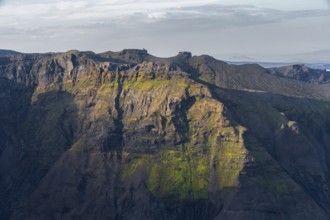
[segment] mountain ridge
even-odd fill
[[[330,162],[329,157],[330,123],[329,84],[315,84],[304,81],[271,75],[269,70],[257,65],[231,65],[207,55],[195,56],[186,51],[170,58],[158,58],[148,54],[146,50],[128,50],[98,54],[71,50],[65,53],[39,54],[28,54],[0,57],[0,196],[5,199],[0,202],[0,217],[6,219],[222,219],[329,219],[330,213],[329,175]]]

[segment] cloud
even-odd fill
[[[323,16],[329,13],[319,10],[289,11],[285,11],[270,9],[258,8],[251,5],[238,5],[234,6],[218,4],[218,0],[206,0],[202,2],[198,0],[183,0],[178,2],[173,0],[163,1],[137,0],[122,1],[114,0],[97,0],[93,1],[81,0],[74,0],[72,1],[54,1],[30,4],[26,3],[5,5],[0,9],[0,13],[2,17],[0,21],[0,27],[11,26],[19,26],[24,27],[33,26],[68,25],[66,26],[83,24],[108,23],[127,25],[139,23],[144,23],[168,21],[176,21],[183,22],[189,20],[194,20],[194,22],[199,19],[198,24],[210,20],[212,25],[218,21],[222,26],[243,25],[256,25],[261,23],[278,22],[288,19],[298,19],[304,16]],[[204,25],[210,26],[208,23]]]
[[[153,28],[158,31],[160,29],[167,31],[175,31],[186,30],[196,31],[196,29],[204,30],[218,28],[229,28],[254,26],[279,23],[309,18],[328,17],[330,16],[330,12],[326,10],[315,10],[293,11],[283,11],[271,9],[260,9],[249,5],[235,6],[227,6],[216,4],[212,4],[208,5],[177,8],[157,13],[135,13],[131,15],[128,15],[117,20],[112,18],[111,22],[117,22],[127,27],[132,26],[138,26],[147,23]]]
[[[172,55],[181,50],[190,50],[196,53],[220,54],[241,52],[249,56],[257,57],[262,53],[278,53],[282,51],[297,51],[316,47],[320,48],[330,46],[328,42],[330,34],[326,27],[330,26],[330,10],[283,10],[257,7],[252,4],[228,5],[219,4],[220,0],[183,0],[179,1],[173,0],[162,1],[154,0],[93,0],[73,0],[71,1],[48,1],[41,3],[4,4],[0,9],[1,18],[0,23],[0,48],[4,46],[8,48],[27,51],[52,51],[74,49],[104,51],[109,50],[118,50],[131,47],[146,48],[158,55]]]
[[[86,1],[81,1],[71,2],[65,1],[61,1],[55,4],[56,9],[61,10],[59,11],[68,10],[77,10],[85,8],[88,6],[88,2]]]

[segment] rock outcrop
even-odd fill
[[[297,65],[293,65],[275,68],[269,68],[270,74],[271,74],[279,76],[286,77],[299,80],[306,82],[318,84],[324,83],[328,83],[330,80],[330,73],[325,70],[315,69],[310,68],[302,64],[295,64]]]

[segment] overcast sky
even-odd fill
[[[125,48],[144,48],[154,55],[164,57],[176,55],[180,51],[190,51],[194,54],[208,54],[220,59],[237,58],[244,56],[259,60],[279,60],[293,54],[299,54],[330,49],[330,0],[194,0],[73,0],[69,1],[41,0],[0,0],[0,48],[29,52],[67,51],[71,49],[90,50],[97,52],[121,50]]]

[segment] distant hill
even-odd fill
[[[282,66],[284,67],[269,68],[271,74],[284,77],[295,79],[307,82],[320,84],[318,83],[325,83],[330,81],[330,72],[328,72],[324,69],[313,69],[302,64],[295,64],[297,65]]]
[[[304,64],[307,66],[314,69],[326,69],[324,70],[330,71],[330,64],[325,64],[315,63],[313,64]]]
[[[255,62],[256,59],[250,57],[245,55],[234,55],[236,56],[232,56],[227,60],[229,60],[233,62]]]
[[[286,66],[294,64],[295,63],[287,62],[266,62],[250,61],[225,61],[229,64],[237,65],[252,64],[257,64],[265,68],[269,68],[278,67]]]
[[[0,56],[13,55],[18,55],[23,53],[21,53],[16,51],[10,50],[8,50],[0,49]]]

